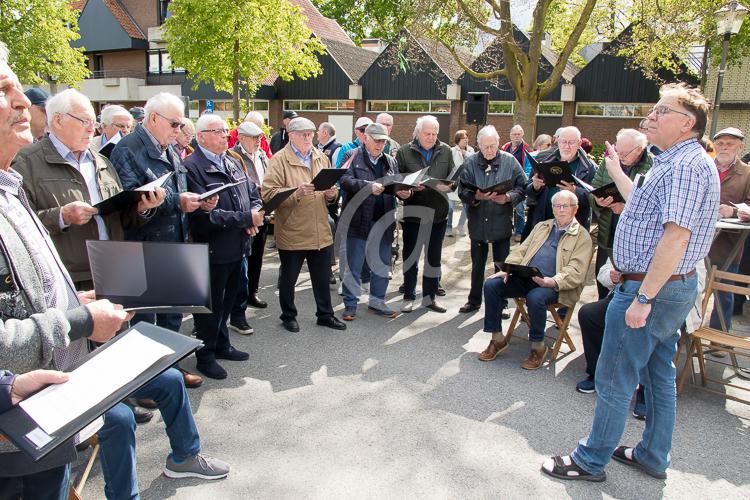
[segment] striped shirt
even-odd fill
[[[640,186],[635,185],[618,222],[613,243],[614,262],[617,269],[623,272],[646,273],[655,253],[656,246],[663,236],[665,223],[672,222],[691,232],[687,248],[674,273],[682,275],[693,270],[697,261],[704,258],[708,253],[712,242],[719,204],[720,186],[717,172],[712,159],[703,149],[695,138],[675,144],[654,159],[653,166]]]

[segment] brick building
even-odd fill
[[[748,68],[750,68],[750,57],[745,57],[741,64],[732,65],[726,69],[722,89],[721,99],[718,117],[717,130],[732,126],[742,129],[746,136],[750,136],[750,83],[748,79]],[[705,94],[712,101],[715,96],[718,74],[718,67],[713,65],[708,68],[707,81]],[[746,152],[750,150],[750,140],[745,140]]]

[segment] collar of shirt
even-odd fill
[[[383,155],[382,151],[378,156],[374,157],[369,154],[369,152],[367,152],[367,156],[369,157],[370,162],[374,165],[376,165],[379,160]]]
[[[656,157],[654,159],[654,165],[659,164],[668,163],[676,156],[681,153],[687,148],[696,146],[702,148],[696,138],[690,138],[677,143],[665,150]]]
[[[210,151],[205,148],[199,144],[199,148],[210,162],[220,167],[223,167],[226,155],[225,153],[217,154]]]
[[[326,143],[319,143],[318,145],[319,149],[323,149],[327,146],[332,143],[336,140],[336,136],[332,136]]]
[[[555,218],[553,227],[557,230],[560,231],[567,231],[567,230],[570,226],[572,223],[572,219],[568,224],[563,227],[559,227],[559,226],[556,219]]]
[[[312,157],[312,147],[311,149],[308,153],[308,154],[303,156],[297,148],[295,148],[290,142],[290,145],[292,149],[295,154],[305,165],[309,167]]]
[[[254,154],[251,153],[246,150],[238,140],[238,142],[239,148],[241,153],[249,158],[253,160],[255,160],[255,158]]]
[[[50,131],[49,137],[53,145],[62,158],[67,161],[72,163],[75,166],[87,161],[94,161],[92,156],[88,149],[84,151],[82,155],[78,157],[53,134]]]
[[[152,142],[159,152],[163,154],[166,150],[167,148],[166,146],[162,146],[159,142],[151,133],[146,126],[142,126],[142,127],[144,131],[151,140]]]
[[[22,184],[22,176],[13,170],[4,170],[0,169],[0,190],[17,197]]]
[[[728,171],[735,167],[735,166],[737,162],[737,158],[735,158],[729,165],[724,168],[721,167],[715,159],[715,164],[717,168],[717,170],[721,173]]]
[[[107,144],[107,141],[108,143],[110,139],[106,136],[105,132],[102,132],[101,135],[101,145],[103,146]]]

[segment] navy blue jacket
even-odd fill
[[[225,184],[247,179],[245,183],[231,188],[220,193],[218,202],[215,208],[209,212],[199,209],[189,215],[191,234],[193,241],[201,243],[208,243],[211,264],[227,264],[237,262],[250,253],[252,239],[247,233],[247,229],[253,225],[251,209],[259,210],[262,205],[257,187],[249,178],[237,160],[226,155],[225,166],[229,169],[228,173],[211,162],[199,147],[186,159],[184,165],[187,170],[188,186],[191,191],[200,194]]]
[[[534,225],[546,219],[547,187],[543,187],[538,191],[533,190],[533,184],[530,179],[526,187],[527,205],[529,209],[529,219],[524,234],[528,234]],[[578,210],[576,214],[576,219],[585,229],[589,231],[591,220],[591,212],[588,191],[577,185],[575,193],[578,199]],[[578,153],[578,164],[574,175],[580,179],[590,184],[596,173],[597,167],[580,147]],[[539,154],[536,158],[537,162],[541,163],[560,160],[559,149],[555,148]]]
[[[355,154],[346,172],[340,180],[341,189],[344,193],[343,208],[340,221],[348,221],[348,235],[355,238],[366,239],[374,222],[373,217],[376,201],[376,197],[371,194],[371,186],[378,178],[364,145],[354,150]],[[388,243],[392,242],[395,225],[395,219],[396,197],[385,192],[378,196],[383,196],[385,216],[390,219],[390,227],[384,232],[384,238]],[[383,177],[394,176],[397,172],[397,167],[395,159],[389,155],[383,154],[378,161],[383,163]],[[367,190],[370,194],[355,206],[348,207],[349,202],[363,189]],[[354,210],[353,214],[349,215],[350,210]]]
[[[0,370],[0,413],[4,412],[12,407],[11,398],[11,388],[15,375],[7,370]]]
[[[152,181],[169,172],[176,172],[164,186],[167,194],[164,203],[158,207],[148,223],[142,226],[126,230],[125,240],[149,241],[185,242],[187,238],[187,218],[180,208],[179,193],[187,191],[187,181],[186,172],[179,157],[171,147],[167,147],[167,162],[161,158],[161,151],[154,145],[144,126],[138,126],[133,132],[122,139],[113,150],[110,159],[117,171],[124,190],[132,190]]]

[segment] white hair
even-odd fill
[[[94,110],[89,98],[75,89],[70,88],[60,92],[53,96],[47,99],[45,107],[47,118],[48,126],[52,127],[54,116],[58,114],[65,114],[70,112],[74,104],[90,109],[92,114],[94,114]]]
[[[248,112],[243,121],[246,122],[250,122],[254,123],[260,127],[264,124],[264,117],[260,112],[256,111]]]
[[[616,136],[616,141],[620,141],[621,138],[628,137],[634,141],[638,147],[642,148],[646,148],[648,144],[648,140],[646,135],[635,129],[626,129],[628,128],[619,130]]]
[[[394,122],[394,119],[392,115],[388,113],[379,113],[376,118],[375,122],[377,123],[381,123],[381,119],[389,119],[391,124],[395,123]]]
[[[101,114],[101,120],[102,124],[107,125],[111,125],[115,117],[120,116],[124,116],[132,121],[133,117],[127,109],[119,105],[107,105],[102,109]]]
[[[184,114],[184,104],[183,100],[173,94],[165,92],[161,92],[151,97],[146,103],[144,107],[144,121],[148,122],[152,113],[164,113],[171,109],[178,109]]]
[[[5,43],[1,42],[0,43],[0,64],[6,64],[7,66],[9,56],[8,49]]]
[[[576,137],[578,141],[580,141],[582,137],[580,130],[577,127],[573,126],[565,126],[567,127],[562,127],[557,130],[556,132],[556,136],[559,137],[568,132],[572,132]]]
[[[479,143],[481,139],[486,138],[493,138],[498,140],[498,143],[500,138],[499,134],[496,129],[493,125],[488,125],[479,130],[477,137],[477,143]]]
[[[319,127],[323,128],[328,134],[332,137],[336,135],[336,130],[334,125],[329,122],[322,122]]]
[[[213,124],[220,123],[227,129],[227,124],[225,120],[219,115],[211,113],[205,113],[199,117],[195,124],[195,128],[196,132],[202,132],[212,128]]]
[[[517,124],[510,129],[511,134],[514,130],[519,131],[522,135],[524,134],[524,130],[521,125]]]
[[[569,201],[571,205],[578,205],[578,199],[575,193],[567,190],[562,189],[554,194],[551,199],[551,203],[554,204],[557,199],[561,198],[565,198]]]
[[[415,128],[414,132],[415,136],[420,132],[425,124],[430,124],[434,125],[439,132],[440,125],[438,120],[435,116],[431,115],[424,115],[417,119]]]
[[[563,129],[563,127],[561,127],[557,129],[553,135],[553,137],[558,138],[561,133],[561,132]]]

